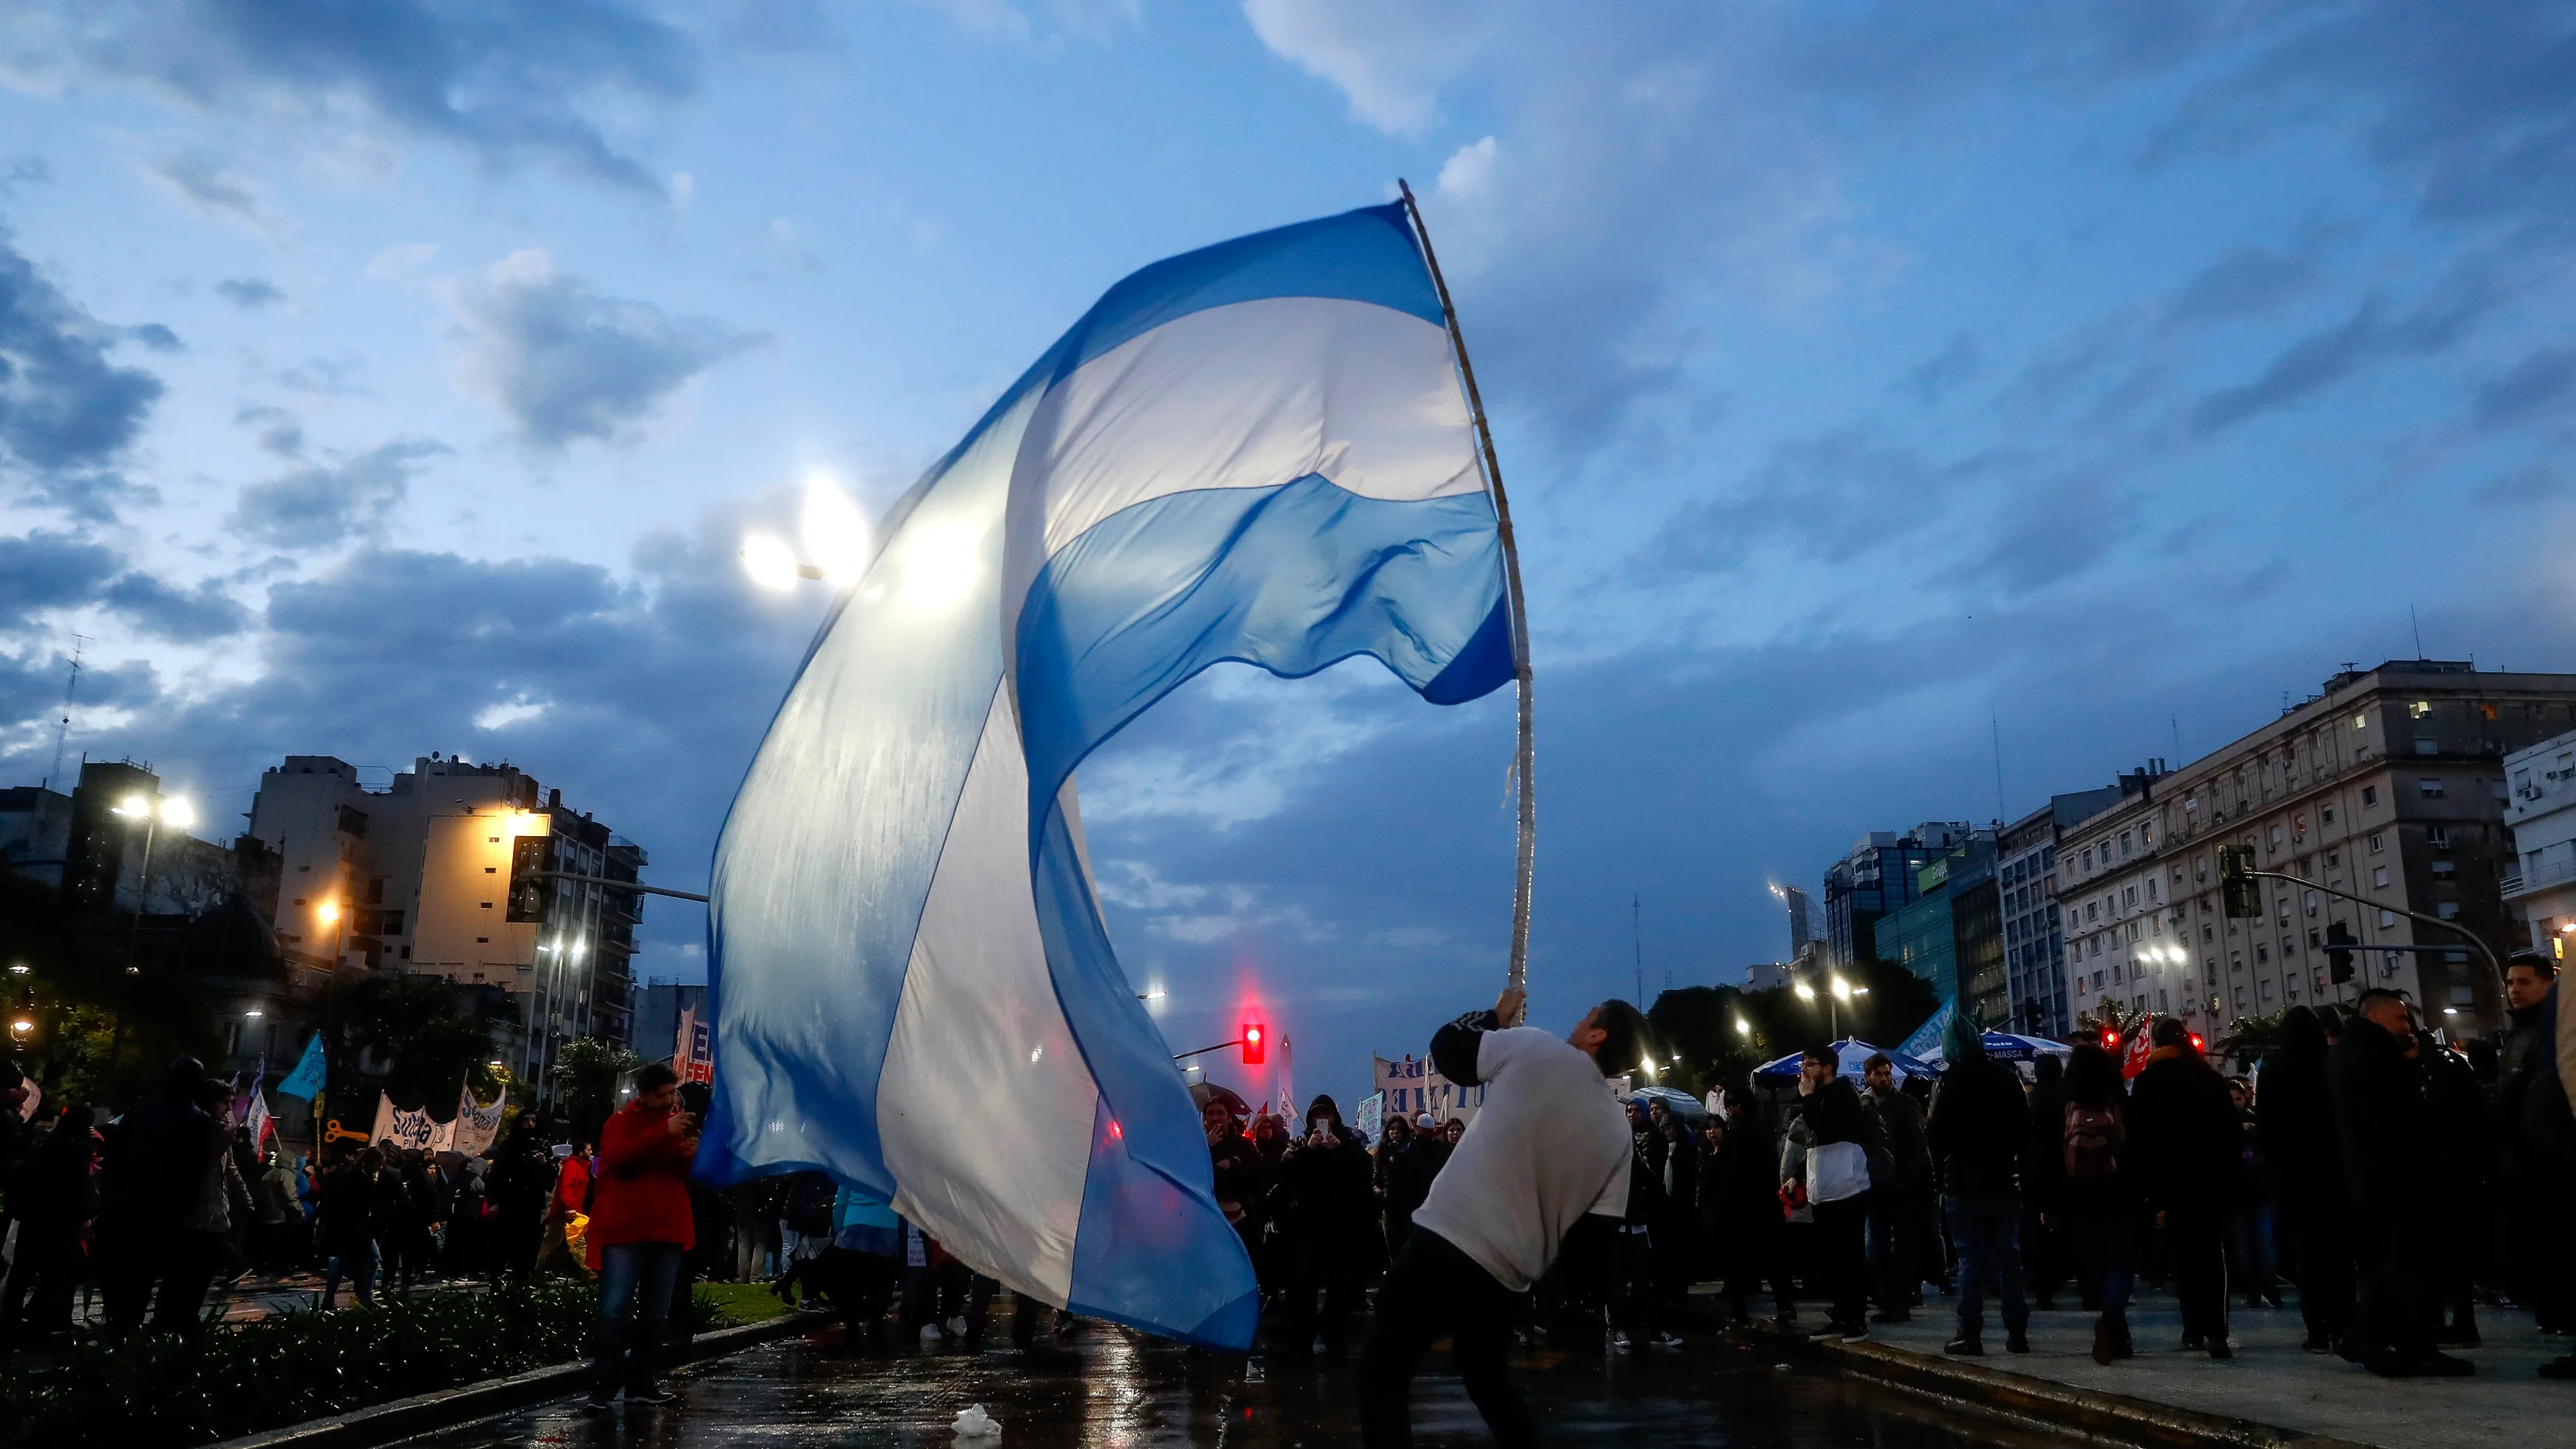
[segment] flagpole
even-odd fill
[[[1523,588],[1515,535],[1493,440],[1455,309],[1419,207],[1407,183],[1399,177],[1399,191],[1436,288],[1481,449],[1483,472],[1497,516],[1499,541],[1504,559],[1514,675],[1517,689],[1518,737],[1514,768],[1518,815],[1518,851],[1508,986],[1525,992],[1535,855],[1533,681]]]

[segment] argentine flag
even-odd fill
[[[1513,677],[1500,541],[1438,295],[1402,206],[1389,204],[1241,238],[1146,267],[1104,295],[889,512],[875,559],[826,620],[752,764],[720,835],[711,894],[714,1096],[697,1170],[709,1182],[817,1168],[922,1226],[965,1262],[1048,1304],[1212,1346],[1248,1348],[1259,1305],[1251,1263],[1217,1205],[1197,1109],[1107,939],[1087,863],[1073,770],[1092,749],[1196,672],[1230,659],[1298,678],[1359,654],[1375,657],[1434,704],[1472,700]]]

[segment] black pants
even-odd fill
[[[2319,1207],[2303,1204],[2284,1213],[2292,1243],[2302,1319],[2311,1340],[2332,1344],[2350,1329],[2354,1303],[2354,1245],[2342,1205]]]
[[[1360,1304],[1356,1245],[1346,1239],[1302,1231],[1295,1235],[1291,1251],[1292,1272],[1282,1326],[1289,1338],[1284,1346],[1292,1353],[1306,1351],[1316,1337],[1321,1337],[1327,1352],[1338,1353],[1346,1347],[1349,1316]]]
[[[2037,1306],[2048,1307],[2065,1279],[2067,1255],[2062,1242],[2064,1214],[2053,1206],[2055,1200],[2026,1196],[2023,1200],[2020,1227],[2020,1244],[2025,1283]],[[2043,1215],[2054,1221],[2043,1223]]]
[[[2166,1208],[2167,1244],[2185,1335],[2217,1341],[2227,1336],[2229,1313],[2225,1245],[2229,1211],[2224,1204],[2174,1203]]]
[[[1432,1230],[1415,1225],[1380,1291],[1376,1315],[1365,1340],[1358,1376],[1364,1446],[1370,1449],[1397,1449],[1410,1444],[1409,1386],[1422,1353],[1443,1334],[1449,1337],[1460,1378],[1499,1446],[1534,1445],[1537,1426],[1506,1365],[1512,1325],[1519,1317],[1525,1296],[1508,1290],[1487,1271]]]
[[[1872,1192],[1865,1191],[1847,1199],[1812,1205],[1815,1233],[1815,1276],[1832,1302],[1831,1323],[1860,1326],[1866,1322],[1869,1281],[1866,1228]]]
[[[1926,1233],[1921,1201],[1909,1186],[1871,1191],[1870,1200],[1868,1250],[1875,1295],[1882,1309],[1896,1313],[1907,1312],[1924,1279],[1921,1249]]]
[[[2368,1353],[2386,1352],[2402,1362],[2414,1362],[2431,1354],[2435,1312],[2431,1296],[2432,1257],[2424,1215],[2409,1201],[2384,1201],[2364,1207],[2362,1290],[2356,1325]]]

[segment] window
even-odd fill
[[[492,874],[497,873],[497,867],[490,867],[488,866],[484,868],[487,874]]]
[[[2270,960],[2268,946],[2262,943],[2257,943],[2255,947],[2256,959],[2258,963],[2264,963]]]
[[[2393,910],[2383,909],[2379,913],[2379,925],[2383,928],[2391,928],[2395,926],[2397,918]]]
[[[2318,899],[2316,892],[2308,891],[2303,894],[2302,904],[2306,914],[2313,917],[2317,913]]]
[[[2384,839],[2381,833],[2373,832],[2367,838],[2367,847],[2370,853],[2382,853],[2384,849]]]
[[[2419,795],[2424,798],[2442,798],[2445,794],[2444,782],[2436,777],[2423,777],[2418,780]]]
[[[2272,849],[2277,850],[2281,845],[2283,838],[2283,827],[2276,824],[2269,828],[2268,843]]]
[[[2091,940],[2089,955],[2096,957],[2100,957],[2102,948],[2102,938],[2096,934]]]
[[[2131,832],[2125,830],[2119,835],[2120,855],[2124,858],[2132,854],[2132,839]]]
[[[2247,1004],[2245,988],[2237,987],[2233,994],[2234,1004],[2237,1010],[2241,1011],[2245,1009]]]
[[[2146,883],[2147,898],[2151,904],[2157,900],[2157,883],[2155,879],[2149,878]]]
[[[2088,921],[2099,920],[2099,903],[2087,901],[2085,909],[2085,919]]]
[[[2486,782],[2490,796],[2499,801],[2506,801],[2510,796],[2503,779],[2494,779]]]
[[[2352,728],[2358,731],[2366,728],[2366,716],[2358,713],[2352,719]]]
[[[496,845],[501,843],[501,837],[489,837],[487,842]]]
[[[2206,882],[2209,872],[2209,857],[2205,854],[2194,857],[2194,868],[2196,879]]]
[[[2202,933],[2204,942],[2214,942],[2214,928],[2208,924],[2204,924],[2202,928]]]
[[[2262,1000],[2268,1001],[2274,997],[2274,983],[2269,980],[2264,980],[2259,983],[2259,995]]]
[[[2389,873],[2387,867],[2374,868],[2373,875],[2373,887],[2383,889],[2389,885]]]
[[[2437,860],[2431,863],[2431,872],[2438,879],[2450,879],[2455,873],[2455,862],[2448,860]]]
[[[2430,737],[2418,736],[2413,741],[2414,754],[2421,756],[2431,756],[2439,753],[2438,742]]]
[[[2411,718],[2421,719],[2429,715],[2432,705],[2427,701],[2418,700],[2411,705],[2409,711]]]
[[[2123,896],[2123,903],[2132,907],[2136,905],[2138,896],[2137,889],[2134,885],[2124,889]]]
[[[2139,922],[2132,920],[2128,925],[2128,940],[2135,943],[2140,937],[2140,927]]]
[[[2230,959],[2230,973],[2240,973],[2243,968],[2243,962],[2241,954],[2231,952]]]
[[[2363,787],[2362,794],[2363,803],[2366,808],[2376,805],[2378,797],[2376,785],[2367,785]]]
[[[2338,851],[2328,851],[2326,857],[2326,863],[2329,869],[2339,866],[2340,862],[2340,855]]]
[[[2321,823],[2331,825],[2335,820],[2335,812],[2333,806],[2324,806],[2321,811]]]
[[[2437,904],[2436,913],[2439,919],[2446,921],[2456,920],[2459,916],[2461,909],[2459,902],[2442,902]]]

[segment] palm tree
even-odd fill
[[[571,1123],[577,1133],[594,1141],[609,1115],[617,1108],[619,1081],[644,1064],[644,1058],[610,1041],[597,1038],[576,1038],[563,1043],[549,1072],[556,1111]]]

